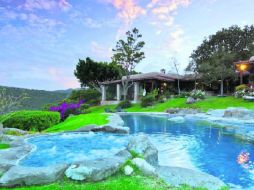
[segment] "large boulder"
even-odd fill
[[[204,187],[210,190],[217,190],[227,185],[219,179],[211,175],[205,173],[183,168],[175,167],[160,166],[157,168],[157,172],[159,176],[160,177],[171,185],[174,186],[179,186],[185,184],[187,184],[193,187]]]
[[[223,117],[230,118],[248,119],[254,119],[254,111],[249,110],[244,108],[229,108],[225,110],[224,113]]]
[[[154,176],[158,175],[156,173],[156,169],[143,159],[139,158],[135,158],[131,161],[132,163],[133,164],[138,167],[138,168],[143,174],[148,175]]]
[[[170,121],[176,123],[184,123],[185,122],[185,118],[181,116],[175,116],[177,117],[172,117],[168,119]]]
[[[116,173],[125,162],[131,157],[130,152],[129,154],[127,150],[123,151],[113,157],[93,160],[88,160],[83,162],[79,164],[73,164],[65,171],[65,175],[69,178],[74,180],[95,181],[99,181],[105,179],[110,176]]]
[[[186,104],[192,104],[196,102],[194,98],[190,97],[188,97],[186,101]]]
[[[202,110],[198,109],[184,108],[169,108],[171,109],[167,109],[166,112],[170,114],[177,114],[182,115],[191,114],[195,114],[202,113]]]
[[[131,139],[129,143],[127,148],[129,151],[133,151],[138,154],[139,154],[144,157],[145,160],[150,164],[155,166],[158,165],[158,151],[156,148],[150,141],[146,135],[138,135],[131,138]]]
[[[64,171],[66,170],[67,166],[68,165],[55,165],[57,166],[43,167],[33,167],[15,166],[11,167],[0,179],[0,186],[7,187],[11,187],[19,185],[28,185],[26,186],[33,185],[38,185],[51,183],[63,177]]]
[[[15,128],[3,128],[3,130],[2,130],[4,134],[11,134],[19,136],[20,135],[26,135],[29,133],[26,131]]]

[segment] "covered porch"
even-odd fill
[[[148,73],[144,74],[130,75],[130,84],[133,83],[131,87],[128,90],[127,99],[133,103],[137,103],[139,102],[141,97],[146,94],[151,92],[155,89],[157,89],[159,93],[159,94],[163,94],[165,91],[169,91],[174,89],[175,79],[171,77],[168,75],[161,73]],[[123,100],[123,91],[122,80],[126,80],[124,76],[121,80],[109,81],[101,83],[102,94],[101,105],[117,104]]]

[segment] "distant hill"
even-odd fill
[[[29,98],[24,100],[19,108],[15,108],[15,110],[23,110],[21,109],[33,110],[42,109],[44,105],[53,103],[57,103],[62,100],[68,97],[72,90],[70,89],[64,90],[50,91],[40,90],[28,89],[12,87],[0,86],[0,90],[4,88],[5,90],[6,88],[6,93],[15,96],[19,96],[24,93],[28,96],[28,97]]]

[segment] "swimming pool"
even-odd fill
[[[181,122],[171,122],[168,115],[155,115],[129,114],[121,116],[124,121],[126,126],[130,127],[130,132],[133,134],[140,133],[144,133],[148,135],[159,151],[159,164],[162,165],[183,167],[205,172],[217,177],[224,181],[224,182],[233,186],[238,186],[243,188],[254,187],[254,171],[251,162],[246,169],[243,165],[238,164],[237,159],[238,155],[243,151],[250,153],[250,159],[254,161],[254,145],[248,142],[244,142],[229,135],[224,135],[224,131],[227,130],[220,127],[213,127],[207,122],[195,117],[190,117]],[[239,127],[250,127],[249,125]]]
[[[69,164],[86,160],[109,157],[112,156],[122,150],[127,146],[129,136],[98,133],[89,132],[91,133],[69,133],[39,136],[28,139],[28,142],[34,146],[34,150],[28,155],[19,162],[19,165],[31,167],[41,167],[53,165],[58,164]]]

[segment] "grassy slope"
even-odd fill
[[[108,122],[107,115],[105,114],[94,113],[91,113],[87,114],[83,114],[67,118],[64,122],[58,124],[45,130],[45,132],[59,132],[64,131],[75,130],[81,127],[91,124],[102,125],[107,123]]]
[[[172,188],[170,187],[161,180],[154,178],[150,177],[146,177],[138,175],[130,176],[117,175],[110,178],[104,181],[99,182],[95,183],[86,183],[69,181],[69,180],[64,181],[51,184],[42,186],[23,187],[21,188],[14,188],[14,190],[25,190],[29,189],[38,190],[76,190],[74,189],[83,190],[155,190],[153,189],[160,190],[204,190],[204,188],[191,188],[186,186],[178,188]]]
[[[164,103],[154,105],[154,106],[146,108],[142,108],[139,104],[136,104],[132,107],[126,110],[129,112],[163,112],[167,110],[169,108],[198,108],[203,110],[206,111],[210,109],[224,109],[230,107],[242,107],[254,110],[254,102],[247,102],[242,99],[237,99],[233,97],[208,97],[208,98],[199,102],[197,102],[193,104],[186,104],[186,98],[182,98],[172,99]]]
[[[1,144],[0,142],[0,151],[2,149],[6,149],[10,147],[9,144]]]

